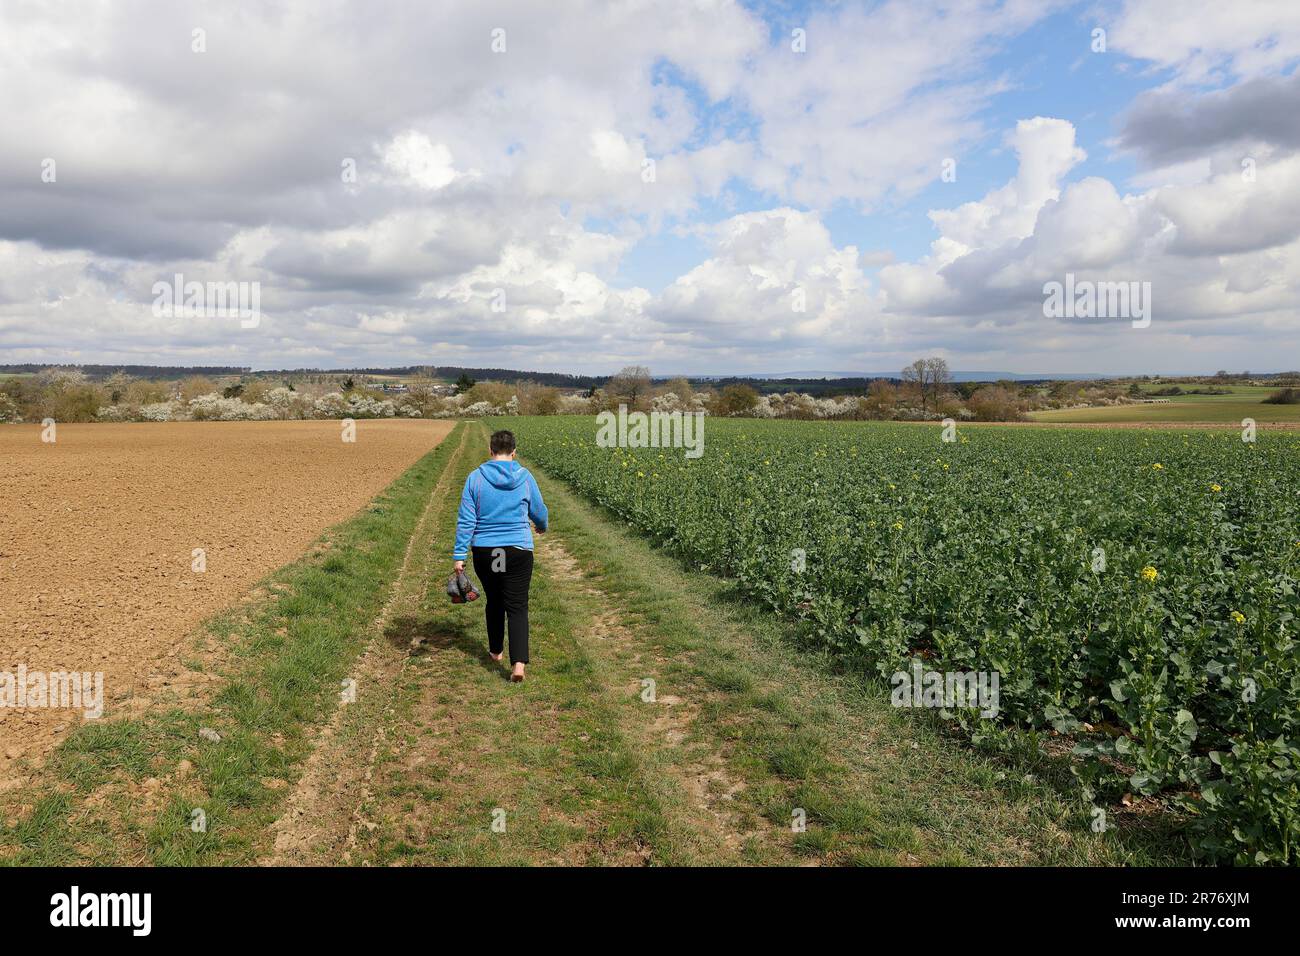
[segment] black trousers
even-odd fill
[[[486,607],[485,612],[490,651],[495,655],[503,652],[507,623],[508,627],[511,663],[529,663],[528,639],[529,635],[528,612],[529,592],[533,568],[533,551],[514,547],[477,547],[472,548],[473,568],[483,587]]]

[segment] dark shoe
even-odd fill
[[[447,582],[446,591],[454,605],[478,600],[479,594],[473,583],[465,573],[460,572],[451,574]]]

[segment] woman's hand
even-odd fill
[[[464,570],[465,564],[464,560],[457,560],[453,562],[453,571],[456,573],[462,573]]]

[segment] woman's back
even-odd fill
[[[531,549],[533,544],[529,520],[542,530],[546,528],[547,512],[534,478],[523,466],[512,460],[492,459],[484,463],[468,476],[463,493],[455,554],[464,555],[463,546],[512,546]]]
[[[539,534],[547,531],[548,513],[534,477],[514,460],[516,445],[514,434],[504,429],[491,435],[489,450],[492,457],[468,475],[462,492],[453,557],[453,570],[460,575],[472,551],[473,565],[486,590],[485,617],[492,660],[501,660],[508,620],[512,667],[511,681],[522,681],[529,656],[528,598],[533,566],[533,540],[530,519]]]

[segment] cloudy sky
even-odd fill
[[[943,354],[955,369],[1046,373],[1265,370],[1300,366],[1300,2],[1264,0],[762,2],[670,0],[183,2],[0,0],[0,361],[250,365],[257,368],[441,364],[605,373],[633,361],[663,372],[890,371],[919,354]],[[1045,318],[1043,284],[1077,280],[1151,282],[1151,320]],[[180,273],[186,281],[259,282],[262,320],[159,315],[153,285]]]

